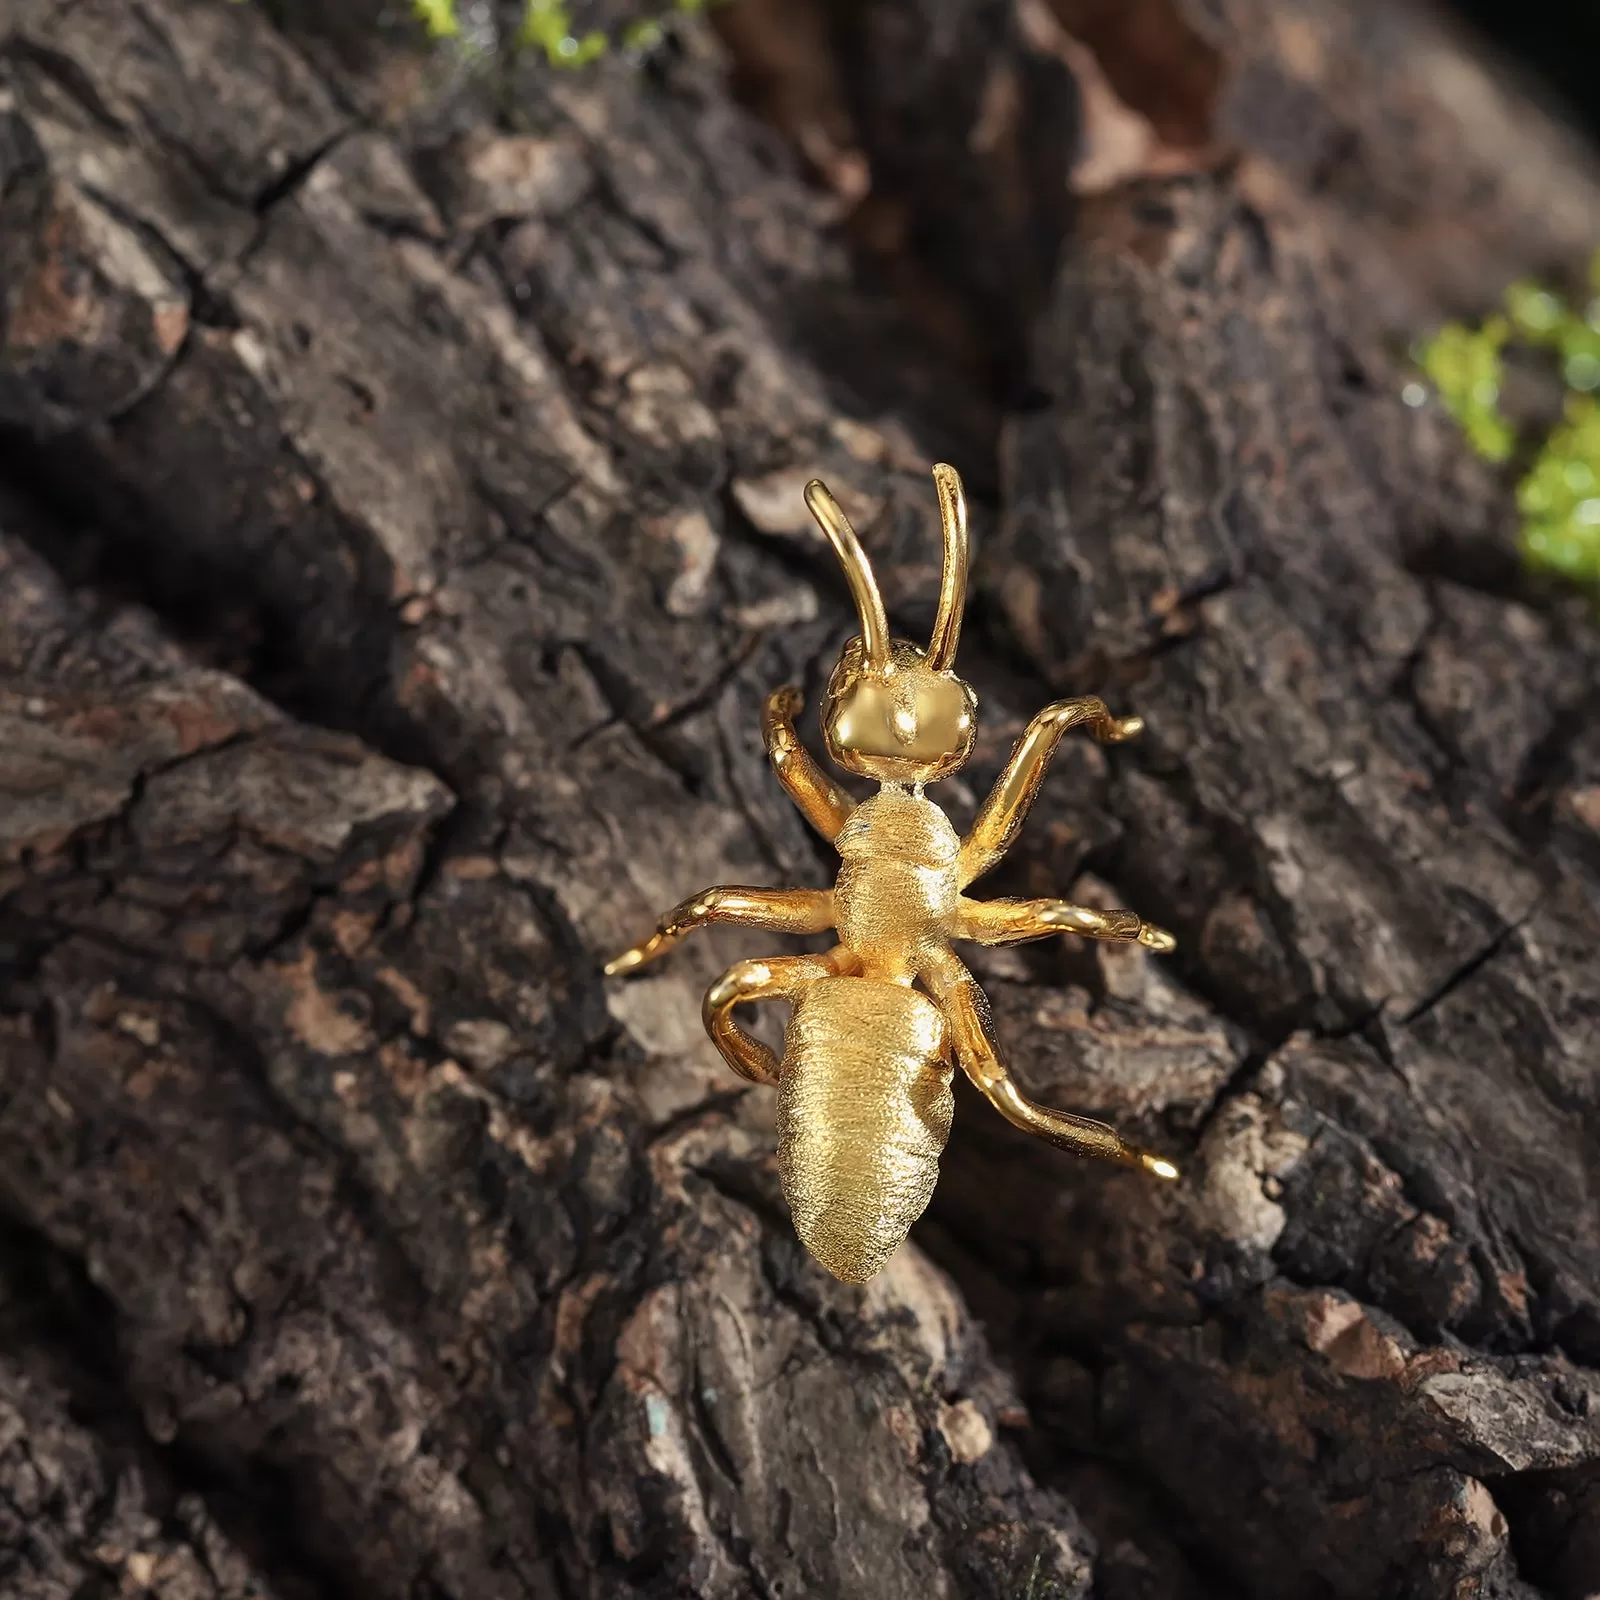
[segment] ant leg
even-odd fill
[[[768,1046],[744,1032],[732,1018],[733,1008],[739,1004],[777,999],[794,1001],[805,987],[824,978],[854,975],[860,968],[859,959],[841,945],[822,955],[749,960],[736,963],[707,991],[703,1005],[703,1018],[708,1034],[734,1071],[751,1082],[778,1085],[780,1062]]]
[[[692,932],[712,922],[725,922],[795,935],[824,932],[835,925],[832,890],[713,887],[680,904],[662,918],[655,933],[608,963],[604,970],[607,977],[629,973],[658,958]]]
[[[1052,703],[1036,715],[1013,750],[1006,767],[962,843],[959,860],[959,884],[963,888],[998,863],[1014,843],[1034,801],[1050,761],[1062,737],[1073,727],[1087,724],[1100,742],[1120,742],[1136,736],[1145,725],[1140,717],[1112,718],[1103,700],[1095,696]]]
[[[777,777],[794,804],[825,839],[832,843],[853,811],[857,803],[826,775],[800,740],[793,724],[804,703],[799,689],[789,686],[774,691],[764,704],[763,727],[765,746]]]
[[[1165,954],[1177,948],[1174,936],[1127,910],[1099,910],[1056,899],[1021,900],[1005,899],[983,902],[961,898],[952,928],[953,936],[983,945],[1013,944],[1058,933],[1072,933],[1091,938],[1138,943],[1155,952]]]
[[[1040,1106],[1025,1097],[1014,1082],[993,1041],[990,1008],[982,989],[954,952],[945,947],[932,954],[921,974],[944,1011],[959,1063],[973,1083],[997,1110],[1016,1126],[1070,1152],[1135,1167],[1160,1178],[1175,1179],[1179,1170],[1170,1162],[1123,1139],[1111,1126],[1088,1118]]]

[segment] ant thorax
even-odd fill
[[[917,974],[924,951],[944,934],[959,897],[958,874],[959,837],[943,810],[933,801],[904,787],[885,784],[878,794],[860,804],[834,842],[843,860],[835,888],[836,923],[841,939],[863,959],[863,976],[907,983]]]

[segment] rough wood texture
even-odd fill
[[[757,61],[730,23],[744,85],[789,83],[788,142],[731,101],[723,49],[699,26],[648,67],[454,81],[351,13],[188,0],[28,0],[0,15],[0,1177],[14,1233],[0,1255],[0,1567],[8,1594],[755,1597],[1584,1597],[1600,1582],[1600,1218],[1596,1204],[1600,644],[1590,622],[1514,578],[1509,499],[1435,412],[1402,407],[1389,343],[1412,319],[1492,294],[1514,269],[1571,266],[1600,232],[1600,187],[1579,148],[1511,98],[1420,13],[1298,0],[1139,10],[1139,29],[1061,0],[1050,17],[979,0],[809,8],[792,52]],[[717,880],[820,883],[829,867],[763,767],[757,709],[768,686],[826,672],[849,612],[798,491],[819,472],[858,519],[898,617],[926,627],[937,570],[929,460],[955,458],[974,492],[981,565],[962,665],[985,699],[975,766],[945,794],[961,823],[1028,714],[1055,692],[1103,691],[1151,724],[1141,747],[1066,749],[1000,888],[1118,897],[1179,932],[1181,955],[1038,948],[981,963],[1018,1076],[1040,1097],[1111,1116],[1186,1160],[1186,1182],[1166,1191],[1032,1147],[965,1095],[934,1208],[909,1249],[865,1291],[834,1284],[796,1246],[775,1180],[772,1097],[731,1082],[698,1028],[698,989],[754,940],[708,932],[650,977],[607,989],[597,963],[685,893]],[[1183,167],[1065,204],[1083,49]],[[803,162],[875,179],[852,222],[797,174]]]

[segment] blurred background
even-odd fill
[[[1540,79],[1550,102],[1595,137],[1600,137],[1600,7],[1580,0],[1448,0],[1455,11],[1522,64],[1527,73]]]

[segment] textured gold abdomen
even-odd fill
[[[810,1252],[835,1276],[847,1282],[864,1282],[883,1266],[931,1199],[952,1118],[951,1070],[943,1054],[944,1017],[930,999],[907,986],[858,978],[838,978],[818,982],[800,998],[788,1030],[778,1106],[780,1172],[797,1233]]]

